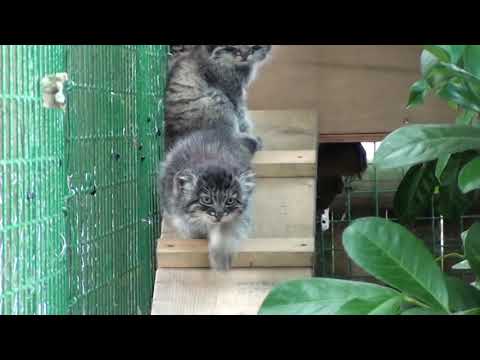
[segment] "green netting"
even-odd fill
[[[0,95],[0,131],[2,143],[0,147],[1,190],[0,247],[0,314],[31,314],[130,314],[149,313],[154,281],[154,240],[159,232],[159,215],[155,207],[153,170],[163,152],[163,97],[166,69],[167,46],[126,45],[122,46],[0,46]],[[39,83],[44,74],[67,71],[72,82],[68,95],[67,112],[43,109]]]
[[[66,246],[64,217],[62,210],[65,190],[64,179],[65,169],[64,164],[63,117],[61,113],[43,109],[38,80],[45,74],[61,71],[63,67],[64,49],[60,46],[9,46],[1,45],[0,50],[0,133],[1,137],[0,156],[1,211],[0,222],[0,314],[33,313],[66,313],[68,305],[65,250]]]

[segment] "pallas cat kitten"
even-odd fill
[[[242,240],[248,237],[251,222],[250,213],[251,198],[255,187],[255,175],[251,168],[252,154],[248,140],[233,136],[223,129],[197,131],[179,140],[168,154],[161,167],[159,188],[163,215],[181,236],[192,239],[208,239],[210,266],[216,270],[225,271],[230,269],[233,256]]]
[[[167,149],[171,147],[178,139],[196,130],[212,128],[218,126],[223,126],[233,133],[243,133],[248,137],[259,140],[253,136],[253,125],[247,115],[246,91],[260,65],[265,62],[271,52],[271,45],[190,45],[171,65],[168,76],[166,98],[166,116],[165,120]],[[260,140],[257,147],[261,147]]]

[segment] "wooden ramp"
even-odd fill
[[[253,111],[251,115],[256,127],[256,133],[263,138],[265,150],[257,154],[254,160],[257,182],[254,198],[254,228],[250,239],[245,242],[233,262],[233,269],[227,273],[218,273],[208,268],[208,245],[206,240],[185,240],[178,237],[165,219],[162,228],[162,234],[157,245],[157,270],[152,315],[255,315],[269,290],[279,282],[312,276],[314,249],[315,223],[315,192],[317,132],[317,117],[314,111]]]

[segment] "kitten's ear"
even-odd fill
[[[247,193],[251,193],[254,189],[256,184],[255,178],[255,174],[253,170],[247,170],[238,177],[238,180],[243,191]]]
[[[174,180],[174,189],[175,193],[182,192],[190,192],[194,190],[197,180],[197,176],[190,170],[186,169],[179,172],[175,175]]]

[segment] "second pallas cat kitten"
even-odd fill
[[[175,57],[169,71],[166,96],[166,112],[165,119],[167,150],[171,148],[177,140],[196,130],[206,129],[222,126],[234,133],[241,133],[246,137],[256,139],[253,133],[253,125],[247,114],[246,90],[254,78],[259,66],[265,62],[271,52],[271,45],[191,45],[185,50],[179,51],[179,55]],[[258,138],[257,151],[261,146],[261,142]]]

